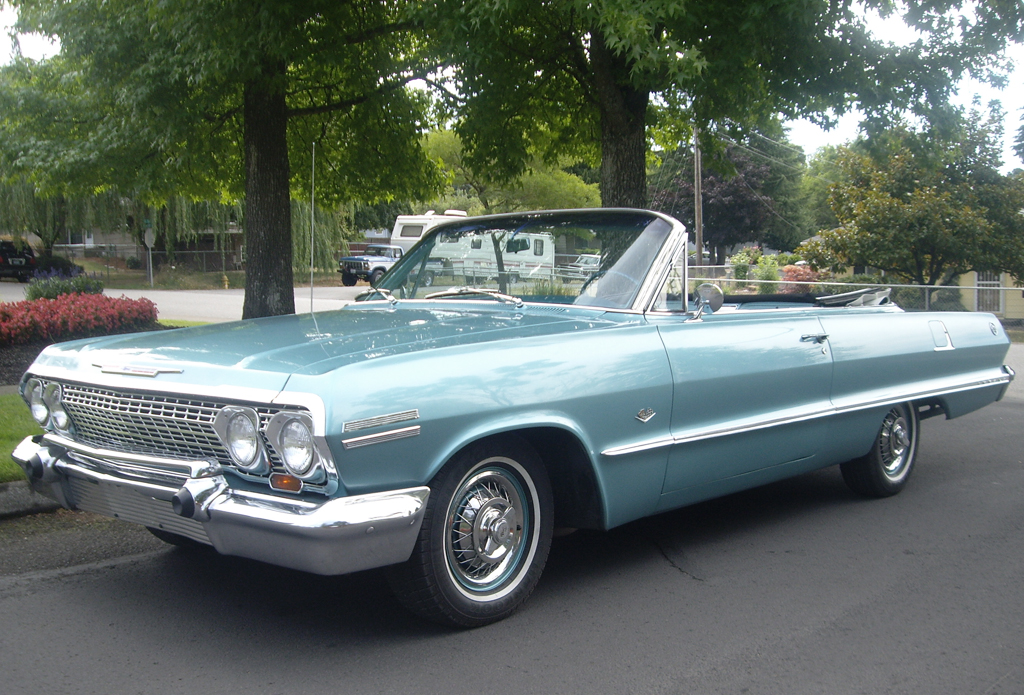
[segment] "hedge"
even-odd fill
[[[155,304],[150,299],[142,298],[135,300],[125,297],[113,298],[102,295],[82,294],[66,294],[53,299],[40,299],[0,304],[0,347],[37,342],[55,342],[85,337],[137,331],[156,327],[157,311]]]

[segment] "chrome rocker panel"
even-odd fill
[[[52,434],[25,438],[13,452],[13,459],[24,469],[33,488],[70,509],[80,509],[164,530],[213,546],[218,552],[323,575],[338,575],[402,562],[409,558],[417,537],[430,491],[428,486],[330,499],[321,503],[229,488],[220,466],[206,462],[185,462],[127,455],[83,446]]]

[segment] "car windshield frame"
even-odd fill
[[[642,312],[651,307],[658,289],[685,246],[686,232],[682,224],[671,217],[653,211],[611,208],[529,212],[466,218],[434,227],[404,255],[376,285],[400,301],[439,301],[458,299],[490,302],[495,294],[512,296],[526,304],[552,304],[621,312]],[[592,274],[583,273],[570,262],[560,264],[555,262],[555,246],[560,236],[571,236],[597,250],[602,261]],[[384,296],[369,290],[359,300],[380,301]],[[466,291],[467,287],[483,290],[477,293]]]

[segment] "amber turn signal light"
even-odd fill
[[[291,475],[277,473],[270,476],[270,487],[275,489],[294,492],[301,491],[303,484],[301,480]]]

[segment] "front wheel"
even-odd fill
[[[886,497],[894,495],[902,490],[910,476],[915,461],[920,425],[917,410],[911,403],[894,405],[884,416],[875,441],[867,455],[844,463],[840,467],[843,478],[849,488],[859,494],[871,497]]]
[[[347,287],[354,286],[357,282],[358,279],[356,275],[344,272],[342,274],[342,284]]]
[[[553,524],[551,487],[543,464],[530,445],[518,437],[506,435],[475,443],[452,458],[431,482],[431,491],[417,543],[409,561],[389,569],[389,583],[400,601],[414,612],[432,621],[458,627],[477,627],[505,618],[525,602],[537,584],[550,550]]]

